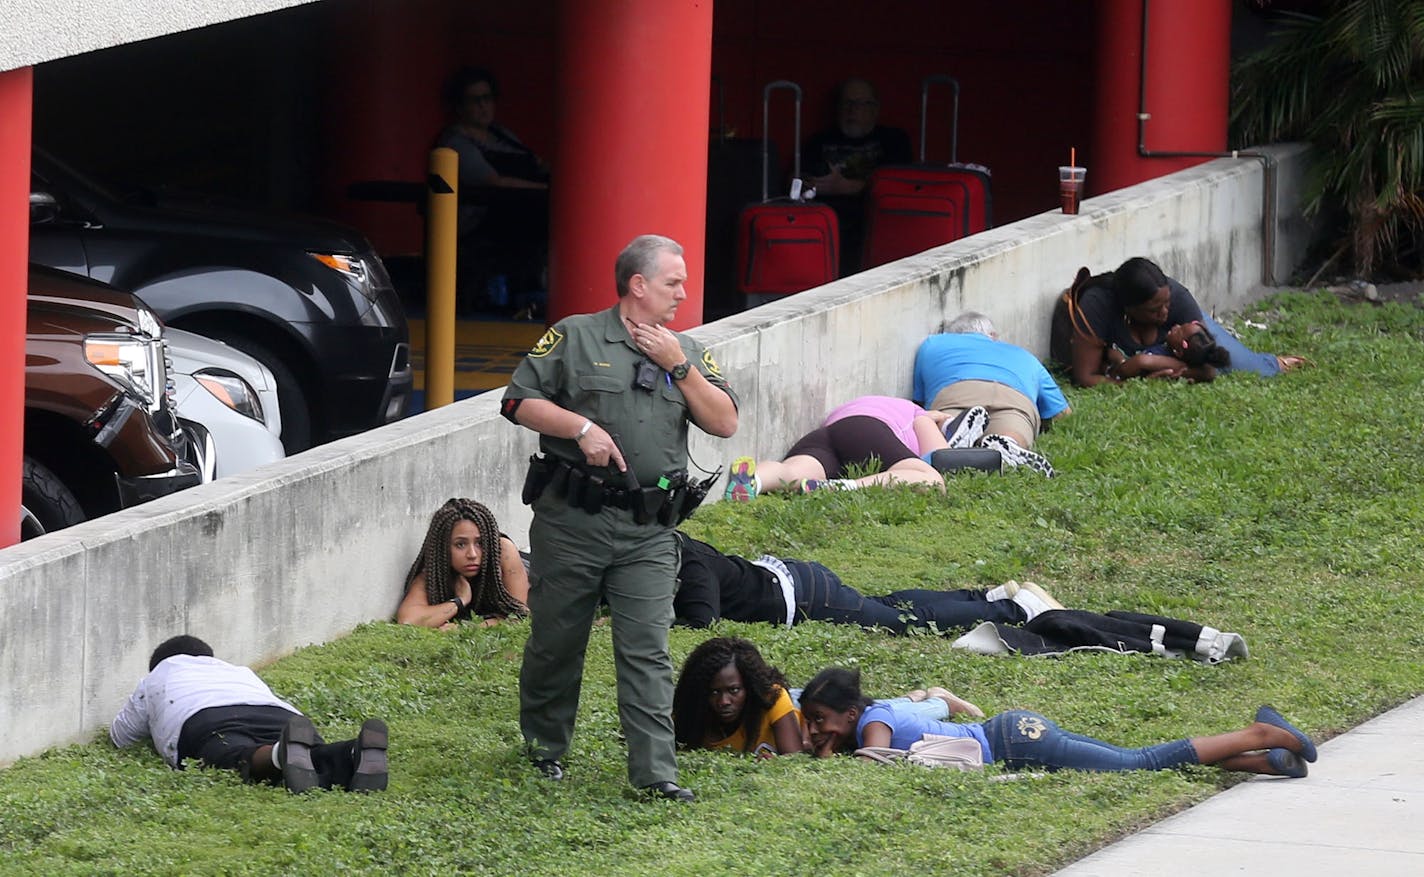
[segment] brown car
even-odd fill
[[[26,345],[22,539],[193,486],[201,481],[201,473],[173,409],[161,323],[149,309],[131,295],[70,275],[33,265],[30,269]]]

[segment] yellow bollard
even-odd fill
[[[426,353],[425,362],[425,402],[427,411],[453,402],[456,322],[456,259],[458,196],[458,155],[454,150],[441,147],[432,150],[429,157],[426,255],[427,275]]]

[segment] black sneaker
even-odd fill
[[[963,412],[944,426],[944,434],[950,448],[969,448],[974,446],[983,435],[988,419],[988,410],[981,406],[973,406]]]
[[[355,792],[367,792],[385,790],[388,784],[388,728],[382,719],[368,719],[363,724],[360,732],[353,744],[353,772],[346,789]]]
[[[294,715],[288,722],[280,737],[283,785],[291,793],[301,793],[322,785],[321,778],[312,761],[311,748],[317,744],[317,733],[310,719],[302,715]]]
[[[1046,457],[1034,451],[1023,447],[1010,437],[1004,435],[992,434],[983,437],[980,442],[981,446],[995,449],[999,451],[1005,467],[1025,466],[1047,477],[1054,477],[1053,467]]]
[[[679,786],[675,783],[670,781],[664,781],[642,787],[642,791],[651,797],[658,797],[668,800],[686,803],[695,801],[695,795],[691,790]]]
[[[545,758],[532,761],[537,770],[547,779],[555,782],[564,780],[564,769],[562,765],[558,760]]]

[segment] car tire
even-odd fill
[[[287,455],[291,456],[312,446],[312,417],[306,394],[299,379],[280,357],[267,348],[240,334],[208,331],[201,333],[235,348],[259,361],[271,371],[277,384],[279,405],[281,416],[281,440]]]
[[[22,539],[64,528],[87,520],[82,507],[70,489],[47,467],[25,454],[23,458],[22,481]]]

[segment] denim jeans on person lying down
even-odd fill
[[[985,620],[1007,624],[1021,624],[1027,619],[1023,610],[1011,600],[990,601],[984,598],[984,591],[908,589],[881,596],[867,597],[843,583],[836,574],[821,564],[788,559],[784,561],[790,570],[795,592],[796,622],[810,620],[883,628],[902,635],[910,628],[933,629],[946,632],[970,628]]]
[[[1128,749],[1062,730],[1054,722],[1039,714],[1023,710],[1014,710],[995,715],[982,724],[994,760],[1004,762],[1007,767],[1033,767],[1062,768],[1097,771],[1157,770],[1198,763],[1197,753],[1188,739],[1182,739],[1137,749]]]
[[[1231,359],[1231,367],[1220,370],[1224,373],[1232,371],[1246,371],[1269,377],[1280,374],[1280,366],[1275,354],[1255,352],[1246,347],[1243,343],[1211,317],[1203,310],[1202,315],[1202,324],[1215,338],[1218,344],[1229,352]]]

